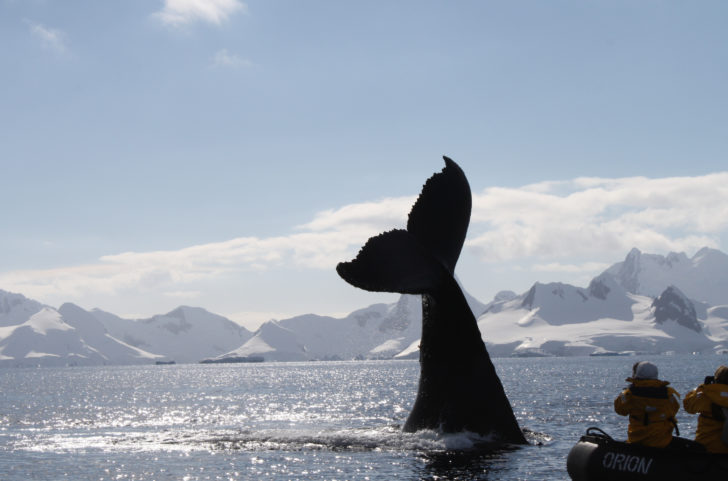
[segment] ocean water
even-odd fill
[[[444,435],[434,432],[404,433],[400,432],[416,394],[419,369],[417,361],[383,361],[101,367],[79,368],[0,369],[0,480],[398,480],[528,480],[551,481],[568,479],[565,462],[568,451],[589,426],[598,426],[619,439],[626,437],[626,419],[614,414],[612,404],[637,357],[575,357],[567,358],[510,358],[493,360],[530,445],[486,454],[476,449],[478,438],[468,434]],[[644,356],[658,365],[661,375],[683,395],[728,358],[717,356]],[[682,411],[678,417],[682,436],[693,437],[697,419]]]

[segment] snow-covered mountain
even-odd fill
[[[718,250],[705,247],[700,250],[690,259],[683,253],[671,253],[666,256],[642,253],[636,248],[631,250],[623,262],[616,263],[604,272],[611,275],[624,289],[631,293],[653,297],[657,297],[670,285],[676,286],[691,299],[713,305],[728,305],[728,255]]]
[[[338,319],[310,314],[279,321],[270,321],[261,326],[253,338],[238,348],[220,357],[261,356],[268,360],[352,359],[357,358],[391,358],[402,351],[419,338],[421,327],[421,301],[419,296],[403,295],[398,302],[390,305],[378,304],[354,312],[343,319]]]
[[[653,301],[651,306],[654,310],[655,323],[661,325],[673,320],[679,325],[700,333],[702,328],[698,320],[696,310],[694,305],[676,286],[670,286]]]
[[[163,360],[174,360],[178,362],[194,362],[226,352],[251,338],[252,333],[231,321],[198,308],[181,307],[165,315],[137,321],[119,318],[115,315],[96,310],[90,312],[68,302],[56,310],[20,295],[0,290],[0,366],[39,366],[119,364],[151,363]]]
[[[34,314],[40,311],[44,306],[37,302],[26,298],[20,294],[16,294],[0,290],[0,327],[5,327],[17,325],[26,321]]]
[[[249,330],[226,318],[209,312],[201,308],[182,306],[166,314],[154,316],[148,319],[133,320],[121,318],[113,314],[96,309],[89,313],[98,320],[111,335],[134,347],[162,356],[166,360],[180,362],[197,362],[204,359],[219,356],[247,342],[253,335]]]
[[[728,344],[728,289],[728,256],[717,250],[703,248],[691,260],[684,254],[671,253],[667,256],[643,254],[637,249],[630,251],[625,260],[612,266],[594,279],[586,289],[563,284],[536,284],[525,294],[494,299],[477,322],[490,352],[495,355],[570,355],[612,353],[629,351],[653,353],[668,352],[722,352]]]
[[[532,311],[537,309],[541,318],[551,325],[557,326],[567,324],[581,323],[604,318],[627,319],[631,317],[631,306],[633,302],[627,296],[627,292],[614,282],[612,278],[602,275],[592,280],[587,289],[575,287],[567,284],[556,283],[546,284],[537,283],[523,296],[517,297],[521,300],[521,307]],[[495,302],[486,309],[485,313],[491,312],[504,302]]]
[[[264,323],[254,334],[227,319],[199,308],[180,307],[166,314],[139,320],[124,319],[100,310],[87,311],[72,304],[65,304],[57,310],[16,294],[0,291],[0,366],[39,365],[152,363],[157,360],[187,362],[257,356],[269,361],[349,359],[417,358],[421,326],[421,297],[404,295],[394,304],[377,304],[358,310],[341,319],[310,314]],[[593,279],[586,288],[560,283],[537,283],[521,295],[504,290],[486,305],[465,293],[491,355],[507,356],[612,354],[629,351],[642,353],[679,352],[728,352],[728,256],[718,250],[703,248],[691,259],[684,254],[652,255],[634,249],[624,258]]]
[[[503,290],[486,306],[466,294],[488,349],[495,356],[614,354],[629,351],[644,353],[677,352],[719,352],[728,347],[728,290],[719,287],[728,285],[728,256],[719,251],[704,248],[690,260],[685,254],[650,255],[633,248],[626,258],[593,279],[586,289],[562,283],[535,284],[522,295]],[[420,297],[404,295],[396,304],[371,306],[339,319],[308,315],[265,324],[249,342],[221,357],[261,356],[268,360],[343,359],[362,358],[417,357],[421,323]],[[706,299],[721,303],[711,305]]]
[[[718,332],[724,324],[715,314],[711,320],[715,327],[715,334],[702,328],[709,319],[698,320],[692,302],[670,286],[656,299],[621,291],[612,291],[603,299],[597,298],[587,290],[578,291],[576,295],[567,296],[561,294],[576,289],[558,284],[537,286],[535,299],[531,301],[532,290],[509,301],[495,302],[488,311],[478,319],[478,324],[489,351],[493,356],[532,355],[579,355],[628,352],[650,353],[677,352],[712,352],[724,349],[728,344],[728,337]],[[588,305],[592,308],[586,313],[603,312],[604,316],[592,315],[582,318],[564,313],[582,313]],[[560,312],[555,306],[562,307]]]
[[[108,334],[100,323],[76,306],[66,304],[59,311],[17,294],[0,291],[0,362],[0,366],[7,366],[129,364],[152,361],[159,356],[131,346]]]
[[[417,357],[422,315],[420,296],[402,295],[397,302],[389,305],[377,304],[353,312],[343,319],[308,314],[284,320],[265,323],[247,343],[219,358],[260,356],[267,360],[383,359]],[[466,299],[474,314],[483,312],[488,308],[466,292]]]

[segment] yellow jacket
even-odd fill
[[[687,394],[683,403],[686,411],[692,414],[700,413],[696,433],[696,441],[704,445],[709,452],[722,453],[728,453],[728,446],[721,441],[724,422],[720,408],[728,408],[728,384],[702,384]]]
[[[677,426],[675,416],[680,409],[679,394],[672,388],[668,386],[669,382],[657,380],[639,380],[631,378],[626,379],[632,384],[615,399],[614,404],[615,411],[621,415],[629,415],[628,438],[628,443],[637,443],[654,447],[665,447],[671,442],[673,429]]]

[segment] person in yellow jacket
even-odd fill
[[[667,447],[673,440],[673,429],[677,430],[677,423],[675,417],[680,407],[680,396],[674,389],[668,386],[670,382],[658,380],[658,369],[654,364],[647,361],[634,363],[632,376],[625,380],[630,383],[629,387],[621,392],[614,402],[614,408],[618,415],[629,416],[628,437],[627,442],[640,444],[653,447]]]
[[[706,447],[707,451],[717,453],[728,453],[728,424],[726,420],[728,413],[728,367],[720,366],[712,377],[707,377],[704,383],[686,395],[683,405],[687,412],[693,414],[699,414],[695,440]]]

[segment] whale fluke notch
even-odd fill
[[[490,436],[494,443],[522,444],[526,442],[486,349],[475,319],[454,276],[454,270],[465,240],[471,212],[471,193],[467,179],[459,166],[448,157],[444,157],[445,168],[428,179],[410,212],[406,230],[396,229],[374,236],[367,241],[354,260],[337,264],[337,271],[342,278],[354,286],[370,291],[422,294],[423,323],[420,347],[420,378],[417,397],[403,430],[410,432],[426,429],[454,432],[467,431]]]

